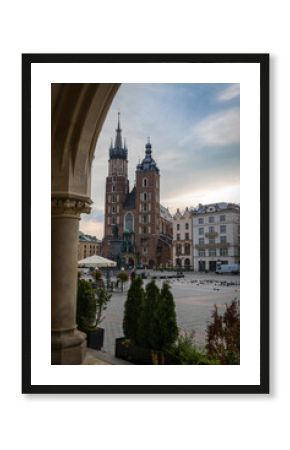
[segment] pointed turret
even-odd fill
[[[150,137],[148,137],[148,140],[145,146],[145,157],[142,162],[137,165],[137,169],[138,171],[142,171],[153,170],[159,172],[159,169],[155,161],[152,157],[152,146],[150,142]]]
[[[150,141],[150,137],[147,138],[147,143],[145,147],[146,151],[145,149],[146,156],[150,157],[152,153],[152,147]]]
[[[120,114],[118,111],[118,122],[116,132],[115,143],[113,148],[112,142],[109,151],[110,159],[123,159],[127,160],[128,151],[125,141],[123,147],[122,138],[122,132],[120,124]]]
[[[116,130],[115,147],[116,148],[121,149],[123,148],[122,141],[122,131],[120,125],[120,112],[118,112],[118,125]]]

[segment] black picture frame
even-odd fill
[[[269,54],[228,54],[223,54],[22,54],[22,207],[22,393],[99,394],[252,394],[269,394],[269,58]],[[64,64],[77,63],[113,63],[121,64],[134,63],[184,63],[195,64],[236,63],[259,64],[260,68],[260,264],[260,383],[256,385],[111,385],[33,385],[31,381],[31,313],[31,279],[31,70],[32,64],[60,63]]]

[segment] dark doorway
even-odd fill
[[[199,272],[205,272],[206,268],[205,261],[199,261]]]

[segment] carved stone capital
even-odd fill
[[[68,217],[80,219],[80,214],[85,213],[90,213],[91,209],[91,205],[92,201],[89,199],[82,199],[65,196],[66,197],[52,197],[51,202],[51,211],[52,217]]]

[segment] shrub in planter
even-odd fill
[[[235,299],[230,305],[226,305],[226,309],[223,315],[219,315],[216,304],[212,316],[212,321],[207,328],[207,342],[206,347],[208,356],[211,358],[215,358],[220,360],[221,364],[230,365],[236,365],[240,364],[240,316],[238,304]]]
[[[220,364],[219,360],[209,358],[206,353],[197,348],[193,343],[193,334],[180,333],[176,342],[169,351],[169,354],[178,361],[178,364],[183,365],[213,365]]]
[[[177,364],[176,359],[174,355],[168,355],[167,350],[176,340],[178,333],[174,301],[168,284],[165,284],[160,292],[154,281],[148,283],[144,292],[142,279],[138,276],[132,283],[128,293],[125,308],[123,326],[125,338],[116,340],[116,356],[122,358],[129,360],[137,364]]]
[[[96,270],[94,273],[94,277],[96,282],[96,286],[99,288],[103,288],[104,286],[103,276],[101,271],[100,270]]]
[[[103,313],[107,307],[107,305],[110,300],[111,296],[106,290],[101,288],[96,291],[92,287],[91,283],[85,280],[79,280],[78,283],[77,312],[77,317],[76,319],[79,329],[87,334],[87,343],[89,347],[99,349],[103,346],[104,330],[99,327],[100,324],[104,318]]]
[[[102,279],[102,272],[98,270],[97,269],[94,273],[94,277],[96,281],[98,281]]]
[[[123,283],[128,281],[129,277],[128,273],[125,271],[121,271],[117,274],[117,278],[121,283],[122,291],[123,293]]]
[[[138,365],[152,365],[152,353],[150,349],[140,347],[133,343],[130,339],[122,338],[117,338],[115,342],[115,357],[126,360]]]
[[[98,326],[103,321],[105,317],[103,313],[107,308],[107,306],[112,296],[113,295],[109,294],[107,290],[103,288],[97,288],[96,291],[97,298],[96,299],[96,325]]]
[[[139,323],[137,339],[137,344],[142,347],[145,348],[157,350],[158,344],[158,340],[157,329],[158,325],[157,316],[157,310],[160,293],[158,288],[153,279],[146,287],[145,296],[140,316]]]
[[[79,278],[78,283],[77,306],[77,317],[76,319],[78,327],[83,331],[96,327],[96,305],[95,292],[92,286],[88,281]]]
[[[159,296],[159,300],[157,304],[156,315],[156,338],[155,347],[159,350],[163,350],[169,348],[176,340],[178,336],[178,331],[175,308],[174,300],[168,283],[164,283]]]
[[[140,317],[144,301],[145,292],[144,292],[142,279],[140,277],[136,277],[132,282],[127,295],[127,299],[125,303],[124,310],[123,329],[125,338],[131,340],[135,345],[138,341],[138,337]]]

